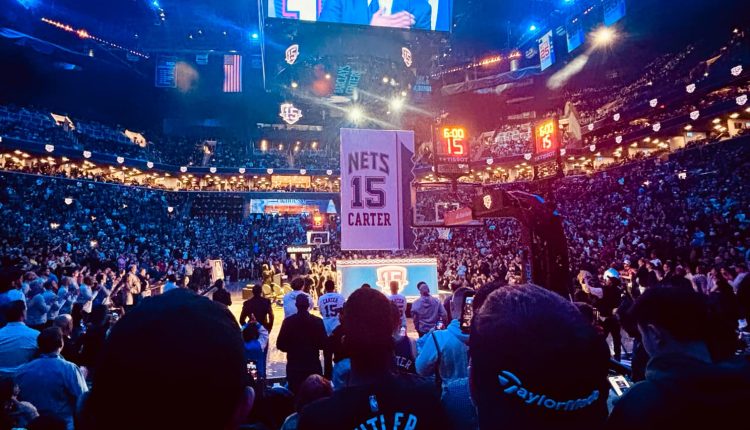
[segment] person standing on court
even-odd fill
[[[321,314],[326,332],[327,337],[326,344],[324,351],[324,376],[330,379],[333,368],[333,354],[332,341],[331,337],[333,332],[340,324],[339,314],[345,303],[345,297],[336,291],[335,283],[331,280],[327,280],[324,284],[325,293],[318,299],[318,308]]]
[[[288,388],[295,393],[300,384],[310,375],[323,373],[319,357],[319,351],[323,349],[326,341],[326,333],[322,319],[309,313],[309,297],[303,293],[295,298],[297,312],[283,321],[277,340],[277,349],[287,353],[287,363],[286,368],[287,372]]]
[[[437,298],[431,296],[429,286],[424,281],[420,281],[417,286],[421,296],[412,304],[411,313],[415,328],[421,338],[432,330],[441,328],[447,315],[444,307]]]

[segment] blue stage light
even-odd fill
[[[532,32],[537,30],[537,29],[536,25],[532,24],[531,24],[529,28],[529,31],[533,31]]]

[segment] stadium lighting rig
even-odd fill
[[[109,47],[125,51],[135,56],[145,59],[150,58],[147,54],[127,48],[115,43],[103,39],[91,34],[86,29],[76,29],[67,24],[44,17],[42,17],[41,21],[52,26],[67,32],[72,33],[83,39],[89,39]]]

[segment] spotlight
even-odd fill
[[[299,84],[295,81],[292,81],[291,83],[291,87],[295,89],[298,88]]]
[[[330,73],[326,73],[325,75],[325,79],[328,80],[332,79],[331,78],[331,74]]]
[[[386,84],[390,81],[390,78],[388,76],[384,76],[382,80],[383,83]]]
[[[348,118],[351,122],[356,123],[360,122],[362,119],[364,115],[364,113],[361,107],[356,105],[351,107],[350,111],[348,113]]]
[[[616,37],[616,33],[612,28],[603,26],[595,30],[592,34],[595,47],[596,46],[604,46],[608,45],[612,43]]]
[[[255,32],[251,34],[251,37],[253,40],[257,40],[259,38],[259,34]]]
[[[402,109],[404,105],[404,99],[399,97],[394,97],[390,102],[390,109],[395,112],[400,112]]]
[[[537,30],[537,28],[535,24],[531,24],[529,28],[529,32],[530,31],[532,32]]]

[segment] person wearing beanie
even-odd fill
[[[480,430],[501,429],[541,429],[584,430],[601,428],[606,420],[609,385],[607,378],[609,359],[606,343],[573,304],[557,294],[532,284],[502,286],[490,294],[475,314],[471,329],[469,348],[471,361],[470,376],[472,398],[477,408]]]
[[[407,375],[397,375],[393,372],[394,354],[393,332],[399,328],[399,321],[387,297],[379,291],[372,289],[358,289],[350,295],[344,307],[341,324],[344,334],[344,347],[350,355],[351,371],[347,379],[347,386],[336,390],[331,397],[314,402],[303,409],[300,415],[298,430],[324,429],[333,430],[369,429],[373,428],[427,430],[442,430],[450,428],[432,385],[421,383],[415,377]]]

